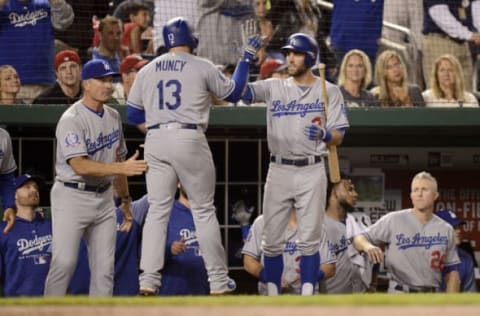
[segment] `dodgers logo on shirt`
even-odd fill
[[[72,132],[68,132],[65,138],[65,143],[67,147],[74,147],[80,144],[80,140],[78,135]]]

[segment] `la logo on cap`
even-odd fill
[[[111,70],[110,64],[105,61],[102,61],[103,65],[104,65],[104,69],[107,71]]]

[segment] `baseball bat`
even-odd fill
[[[340,182],[340,172],[339,163],[336,145],[327,145],[328,150],[329,152],[328,165],[330,177],[330,181],[333,183],[337,183]],[[328,112],[329,102],[326,88],[325,69],[325,64],[319,62],[318,68],[321,80],[322,90],[322,96],[324,105],[325,113],[325,118],[328,119]],[[326,121],[325,123],[325,129],[326,127]]]

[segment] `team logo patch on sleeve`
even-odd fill
[[[79,136],[75,133],[71,132],[68,132],[65,138],[65,143],[67,147],[74,147],[80,144],[80,140]]]

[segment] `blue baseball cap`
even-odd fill
[[[28,174],[29,173],[18,176],[15,181],[16,190],[23,186],[26,182],[31,181],[32,181],[36,182],[39,187],[43,185],[43,180],[39,177]]]
[[[81,76],[81,80],[86,80],[94,78],[99,78],[108,76],[112,76],[119,75],[119,73],[112,70],[111,65],[106,61],[99,59],[89,61],[83,66]]]
[[[466,222],[462,220],[460,220],[452,210],[448,209],[443,209],[445,210],[440,210],[434,213],[436,215],[454,227],[461,225],[464,225]]]

